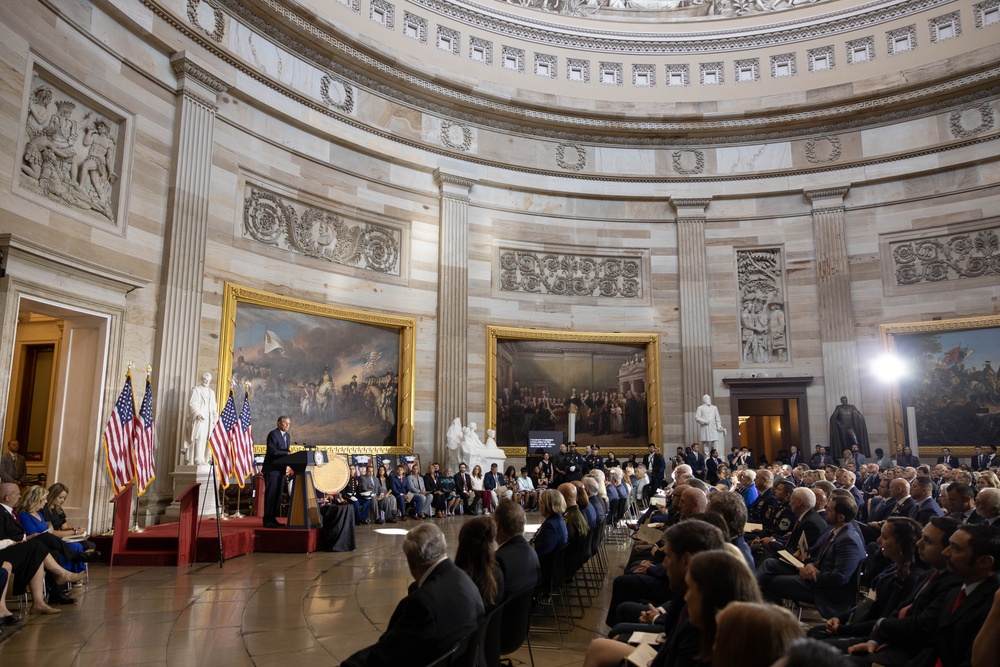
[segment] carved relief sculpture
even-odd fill
[[[35,74],[24,123],[26,140],[21,158],[19,185],[32,193],[113,222],[116,216],[117,184],[120,175],[119,148],[120,122],[107,118],[79,100],[74,101]]]
[[[518,250],[504,249],[500,251],[500,290],[555,295],[603,297],[638,298],[642,295],[640,260],[631,258],[589,256],[558,253],[538,253]]]
[[[242,237],[270,246],[284,247],[295,253],[337,264],[395,276],[400,274],[402,232],[394,227],[348,220],[340,214],[308,205],[263,189],[247,182],[245,194]]]
[[[742,343],[741,360],[744,364],[782,363],[790,360],[787,341],[787,322],[784,310],[783,263],[780,249],[737,250],[737,267],[738,275],[740,338]]]
[[[1000,227],[966,234],[944,235],[926,239],[902,241],[890,245],[895,281],[897,285],[911,285],[1000,275]]]

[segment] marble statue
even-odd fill
[[[477,426],[476,422],[470,422],[467,427],[462,428],[462,438],[459,450],[459,462],[465,462],[470,471],[477,465],[481,466],[484,471],[489,471],[491,464],[496,463],[502,470],[506,456],[505,452],[496,445],[495,436],[495,431],[490,428],[487,432],[487,442],[483,443],[477,432]],[[455,426],[455,421],[460,425],[460,420],[456,419],[449,431]]]
[[[460,418],[455,418],[447,430],[446,435],[446,448],[447,446],[446,459],[447,467],[454,471],[458,471],[458,466],[461,461],[461,454],[463,439],[463,429]]]
[[[498,449],[498,447],[495,439],[496,431],[492,429],[487,429],[487,439],[485,445],[487,449]]]
[[[720,437],[720,434],[725,434],[726,430],[723,426],[718,408],[712,404],[710,396],[706,394],[702,398],[702,404],[697,409],[695,415],[695,419],[699,426],[699,440],[702,444],[706,454],[710,452],[712,448],[716,448],[716,444]]]
[[[859,451],[867,457],[871,456],[869,440],[865,418],[855,406],[850,404],[846,396],[842,396],[839,404],[834,410],[830,418],[830,447],[829,451],[835,460],[840,460],[855,444],[859,446]]]
[[[183,444],[182,451],[185,455],[185,464],[190,465],[208,465],[207,448],[208,439],[212,429],[219,417],[216,395],[210,386],[212,375],[206,371],[201,378],[201,384],[193,388],[188,404],[188,419],[189,425],[188,436]]]

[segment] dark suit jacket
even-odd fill
[[[940,659],[943,667],[968,667],[971,662],[972,645],[992,605],[994,595],[1000,587],[1000,573],[995,573],[982,582],[962,603],[953,614],[952,609],[959,595],[962,586],[953,589],[944,601],[937,625],[933,632],[929,647],[910,664],[931,667]]]
[[[930,521],[931,517],[936,516],[942,516],[944,513],[939,504],[932,498],[928,498],[923,504],[915,503],[911,508],[908,515],[917,521],[922,525],[927,525]]]
[[[399,667],[403,665],[427,665],[456,644],[459,640],[476,631],[484,616],[484,608],[480,594],[472,580],[450,560],[446,559],[435,568],[419,588],[411,584],[409,594],[399,602],[385,631],[376,644],[355,654],[341,664],[345,667]]]
[[[873,505],[869,520],[872,521],[881,521],[886,519],[892,512],[896,505],[897,501],[892,498],[885,498],[877,507]]]
[[[57,558],[61,557],[69,561],[78,554],[68,544],[52,534],[47,532],[38,534],[29,539],[40,542],[51,554]],[[0,506],[0,539],[9,539],[19,543],[24,539],[25,531],[19,522],[5,509]]]
[[[912,454],[908,456],[902,453],[897,459],[897,465],[904,467],[918,467],[920,464],[919,458]]]
[[[979,471],[987,469],[987,455],[981,454],[980,456],[971,456],[970,468],[974,471]]]
[[[535,552],[540,556],[543,556],[553,552],[568,543],[569,539],[568,530],[562,516],[558,514],[553,514],[542,523],[535,535],[533,540]]]
[[[528,590],[533,590],[537,584],[541,574],[539,560],[535,551],[523,536],[515,536],[496,549],[496,557],[501,569],[504,573],[505,587],[505,598],[510,599]]]
[[[825,521],[814,509],[809,509],[790,534],[785,544],[790,547],[793,554],[797,547],[801,535],[805,534],[807,542],[810,547],[816,545],[817,541],[820,536],[828,527]],[[779,546],[779,548],[784,548],[784,546]]]
[[[721,463],[721,460],[709,458],[706,461],[706,480],[713,485],[719,481],[718,473],[718,469]]]
[[[788,460],[788,464],[793,468],[805,462],[801,453],[797,453],[789,456]]]
[[[686,457],[686,463],[691,466],[693,474],[698,478],[703,479],[705,478],[706,464],[706,458],[700,453],[693,452]]]
[[[914,655],[929,643],[941,613],[945,598],[961,584],[954,575],[946,572],[939,573],[925,590],[921,590],[930,577],[934,575],[934,570],[930,570],[916,583],[908,596],[880,622],[878,628],[872,633],[872,638],[880,643],[884,642]],[[906,606],[911,606],[904,618],[899,618],[899,611]]]
[[[852,606],[857,594],[856,587],[848,585],[862,560],[866,557],[865,549],[860,534],[850,525],[846,525],[834,538],[832,542],[818,553],[816,565],[819,570],[816,581],[810,586],[814,591],[815,601],[818,609],[825,619]]]
[[[502,473],[497,472],[496,477],[491,473],[486,473],[484,476],[484,490],[494,490],[500,486],[504,486],[505,481]]]
[[[289,454],[290,436],[276,428],[268,434],[266,442],[266,451],[264,461],[262,467],[262,472],[269,472],[281,468],[273,464],[274,460],[285,456]]]
[[[456,473],[454,477],[456,488],[456,492],[460,494],[468,494],[472,492],[471,481],[471,476],[467,473]]]
[[[953,456],[946,457],[942,456],[937,458],[937,464],[947,464],[953,468],[958,467],[959,463],[957,458]]]
[[[680,616],[672,630],[668,626],[666,629],[668,633],[665,641],[661,646],[656,657],[651,663],[651,667],[675,667],[707,664],[693,659],[700,650],[701,635],[699,630],[692,625],[688,617],[686,608],[682,607]]]
[[[825,466],[835,461],[829,454],[821,455],[819,453],[815,453],[811,459],[810,464],[813,469],[818,469]]]
[[[16,454],[12,460],[10,452],[4,452],[0,458],[0,474],[5,476],[3,481],[7,482],[22,481],[26,475],[26,462],[23,456]]]

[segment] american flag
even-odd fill
[[[254,469],[252,423],[249,389],[245,393],[243,407],[235,426],[232,439],[233,443],[233,452],[234,468],[238,484],[242,489],[246,478],[253,474]]]
[[[112,411],[102,436],[106,457],[106,462],[115,494],[119,493],[135,475],[130,452],[135,421],[135,409],[131,373],[126,374],[125,383]]]
[[[223,488],[228,487],[230,477],[233,471],[232,449],[230,440],[233,428],[238,422],[232,389],[230,390],[228,399],[218,421],[210,434],[209,441],[215,461],[218,477]]]
[[[138,495],[142,495],[150,484],[155,478],[154,439],[151,381],[147,373],[144,397],[138,414],[135,418],[133,446],[132,456],[136,478]]]
[[[362,372],[367,372],[373,369],[377,360],[380,358],[381,354],[377,351],[373,351],[369,353],[366,361],[363,366]]]

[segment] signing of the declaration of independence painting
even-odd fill
[[[311,445],[350,445],[358,448],[396,446],[399,370],[399,334],[398,329],[247,303],[239,303],[233,341],[233,378],[242,386],[248,381],[263,423],[272,423],[281,413],[294,419],[296,441]]]
[[[497,345],[497,442],[499,446],[523,447],[530,431],[564,431],[568,440],[615,447],[644,445],[648,426],[648,407],[645,345],[543,340],[498,340]]]

